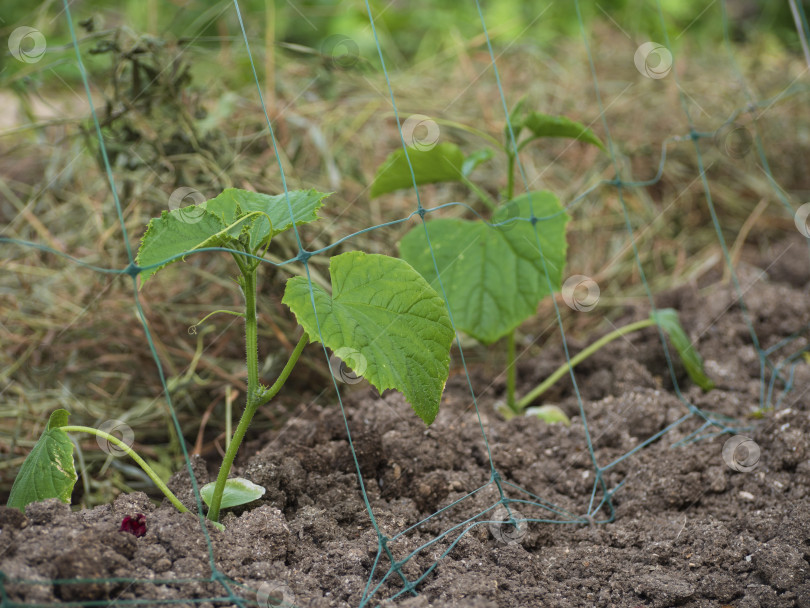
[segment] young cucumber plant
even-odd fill
[[[405,261],[383,255],[348,252],[330,258],[331,293],[298,275],[287,280],[282,300],[291,310],[304,331],[279,376],[270,387],[261,383],[259,378],[257,332],[257,280],[262,258],[274,236],[294,226],[315,221],[326,194],[311,190],[273,196],[229,188],[216,197],[197,205],[169,211],[150,221],[136,257],[144,281],[169,264],[203,248],[222,248],[230,253],[239,272],[237,281],[246,302],[242,312],[224,311],[244,318],[248,385],[244,410],[226,452],[216,481],[203,487],[200,494],[209,507],[207,517],[217,523],[221,509],[253,501],[264,493],[264,489],[244,479],[228,477],[237,452],[257,409],[271,400],[283,386],[308,342],[317,341],[338,354],[346,365],[381,391],[393,389],[401,391],[416,413],[428,426],[436,417],[449,370],[449,353],[454,335],[443,298]],[[24,462],[12,488],[8,506],[22,509],[30,502],[56,497],[68,503],[76,477],[73,462],[73,446],[67,432],[93,433],[119,447],[132,457],[179,510],[187,510],[146,463],[125,443],[95,428],[67,425],[68,413],[59,409],[51,415],[47,428]]]
[[[528,407],[574,367],[609,343],[629,333],[657,325],[668,337],[670,342],[679,356],[690,379],[704,391],[710,391],[715,385],[705,374],[702,356],[697,352],[680,324],[677,312],[673,309],[660,309],[651,313],[648,319],[629,324],[612,331],[590,345],[559,367],[539,385],[518,400],[513,408],[505,407],[499,410],[505,418],[509,419],[523,412],[537,416],[551,423],[558,422],[570,424],[568,418],[558,406],[550,405],[535,407]]]
[[[491,147],[480,150],[466,157],[458,146],[445,141],[430,149],[409,148],[407,158],[403,149],[393,152],[378,170],[371,188],[372,196],[422,184],[455,181],[467,184],[492,211],[490,222],[442,218],[426,222],[428,239],[422,226],[409,231],[400,242],[400,255],[437,288],[441,278],[456,328],[487,345],[507,337],[507,405],[515,408],[515,329],[534,314],[541,299],[560,288],[566,257],[566,227],[569,217],[556,196],[547,191],[532,191],[515,198],[514,169],[517,153],[536,139],[555,137],[570,138],[605,149],[600,139],[584,125],[566,118],[524,111],[522,100],[511,113],[502,144],[487,134],[463,125],[449,124],[477,134],[498,146],[507,157],[507,187],[500,202],[494,201],[468,178],[475,168],[493,156]],[[437,277],[433,262],[434,255],[439,273]]]
[[[446,123],[476,134],[496,144],[507,157],[507,185],[501,201],[497,202],[468,178],[474,169],[494,155],[490,147],[465,156],[459,147],[449,142],[440,143],[429,149],[410,148],[393,152],[378,170],[371,188],[371,197],[420,184],[455,181],[466,184],[492,212],[490,222],[447,218],[431,220],[407,233],[399,243],[401,256],[438,289],[440,277],[456,327],[486,345],[507,337],[507,412],[520,413],[536,396],[534,391],[520,402],[516,400],[515,332],[518,326],[535,314],[538,304],[544,297],[560,290],[567,252],[566,227],[569,217],[555,195],[547,191],[532,191],[516,197],[514,176],[517,153],[535,140],[555,137],[570,138],[605,149],[600,139],[584,125],[566,118],[525,111],[521,100],[512,112],[501,143],[486,134],[468,126]]]

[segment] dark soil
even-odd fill
[[[673,447],[701,425],[694,415],[645,448],[603,472],[608,490],[625,481],[613,497],[615,521],[599,524],[611,514],[607,504],[594,515],[595,523],[523,523],[519,529],[487,525],[495,511],[472,520],[500,498],[464,372],[451,376],[441,412],[432,427],[426,429],[397,392],[382,396],[352,386],[343,396],[348,422],[373,516],[397,561],[420,549],[400,569],[410,582],[425,574],[416,597],[406,593],[394,602],[406,607],[616,606],[621,607],[810,607],[810,364],[801,357],[793,372],[793,389],[760,421],[749,416],[760,404],[760,362],[733,288],[717,284],[700,289],[685,287],[659,297],[659,305],[678,308],[684,327],[704,357],[717,388],[705,394],[691,384],[677,361],[674,374],[685,398],[701,409],[737,418],[760,449],[760,461],[751,472],[732,471],[721,455],[729,433]],[[313,407],[278,431],[254,442],[237,473],[268,488],[262,500],[224,516],[225,533],[208,526],[216,567],[235,594],[262,605],[358,606],[371,576],[369,605],[379,604],[403,588],[398,572],[384,578],[390,567],[364,505],[341,411],[336,404],[328,408]],[[142,494],[120,496],[113,505],[75,512],[55,501],[29,505],[25,514],[0,508],[0,564],[9,600],[29,603],[194,600],[198,606],[228,606],[227,595],[226,587],[212,579],[206,537],[196,515],[177,513],[167,502],[157,508]],[[505,422],[492,411],[504,382],[485,369],[470,370],[494,466],[508,497],[531,500],[510,484],[527,490],[571,517],[522,503],[511,504],[524,518],[585,521],[595,480],[582,420],[571,384],[562,382],[547,397],[573,416],[570,428],[524,417]],[[647,330],[611,344],[576,370],[598,464],[605,466],[689,412],[674,390],[657,331]],[[740,266],[745,302],[762,349],[798,331],[806,332],[771,357],[776,363],[807,344],[809,284],[806,245],[800,243],[765,264]],[[562,362],[559,350],[550,349],[520,364],[520,383],[526,391]],[[148,530],[142,538],[118,530],[123,517],[144,512]],[[191,508],[194,504],[187,473],[181,472],[170,484]],[[57,579],[116,577],[140,582],[55,583]],[[193,462],[200,484],[210,479],[205,462]],[[616,325],[647,316],[639,309]],[[463,522],[468,522],[433,544],[424,545]],[[16,583],[9,579],[37,579],[41,585]],[[447,505],[453,506],[408,530]],[[783,395],[777,383],[774,400]]]

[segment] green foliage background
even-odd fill
[[[453,49],[462,41],[481,36],[481,26],[474,3],[454,0],[420,0],[409,2],[369,0],[382,46],[391,69],[409,63],[442,58],[444,50],[454,57]],[[364,0],[315,0],[280,2],[268,0],[240,0],[239,4],[250,36],[261,46],[268,42],[301,45],[320,52],[330,36],[345,36],[355,42],[364,57],[374,57],[376,51]],[[105,17],[97,29],[125,25],[137,32],[145,32],[160,38],[194,39],[196,45],[218,45],[227,37],[237,36],[239,30],[232,0],[209,2],[201,0],[128,0],[121,2],[91,0],[71,5],[71,11],[76,22],[103,13]],[[580,34],[574,2],[499,0],[481,2],[487,26],[496,40],[531,40],[532,44],[549,50],[562,39]],[[751,31],[768,32],[775,43],[800,51],[788,3],[769,0],[739,0],[727,3],[732,37],[743,42]],[[683,42],[683,33],[688,30],[690,40],[701,39],[713,45],[722,39],[721,3],[710,0],[659,0],[674,48]],[[652,40],[663,39],[655,2],[651,0],[601,0],[582,3],[583,21],[589,27],[593,20],[612,22],[629,32],[644,32]],[[69,43],[66,20],[60,17],[64,10],[61,0],[47,0],[40,5],[33,24],[31,3],[24,0],[3,2],[0,32],[6,36],[16,27],[24,25],[39,28],[48,39],[49,49]],[[0,57],[0,83],[24,67],[4,53]],[[251,77],[245,63],[240,75],[245,81]],[[705,18],[713,12],[719,18]]]

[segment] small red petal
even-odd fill
[[[144,515],[139,513],[134,516],[126,516],[122,521],[120,531],[128,532],[138,537],[144,536],[146,532],[146,519]]]

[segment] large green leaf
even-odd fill
[[[450,181],[461,181],[463,167],[465,160],[464,155],[457,145],[447,142],[443,142],[428,150],[422,150],[412,147],[408,147],[408,154],[416,181],[416,185]],[[415,185],[404,149],[399,149],[391,154],[379,168],[371,187],[370,194],[371,198],[403,188],[411,188]]]
[[[227,246],[245,233],[250,251],[256,251],[267,243],[273,236],[290,228],[292,223],[285,194],[273,196],[231,188],[224,191],[219,196],[199,204],[162,212],[161,217],[151,219],[138,251],[136,261],[139,266],[159,265],[141,272],[142,284],[152,275],[175,260],[165,261],[170,258],[204,247]],[[327,194],[313,190],[288,192],[297,226],[318,219],[317,212]]]
[[[190,212],[188,207],[175,210],[162,212],[161,217],[151,219],[141,243],[135,262],[140,266],[160,265],[141,271],[142,284],[159,270],[178,259],[170,260],[172,257],[204,247],[222,246],[231,240],[226,231],[226,227],[220,219],[204,210],[194,217],[196,221],[190,222],[186,220]]]
[[[539,301],[550,292],[532,223],[519,218],[530,218],[530,204],[537,219],[536,229],[549,274],[552,291],[559,291],[566,258],[565,226],[569,218],[555,196],[547,191],[526,194],[499,208],[493,218],[492,223],[509,222],[495,228],[483,222],[455,219],[440,219],[427,222],[429,236],[456,327],[487,345],[506,335],[535,313]],[[406,234],[400,242],[401,255],[438,289],[439,285],[423,227],[418,226]]]
[[[249,246],[252,251],[266,244],[266,240],[290,228],[293,224],[285,194],[269,195],[229,187],[216,197],[205,202],[200,205],[221,219],[222,223],[227,226],[235,223],[237,219],[251,212],[260,212],[265,215],[258,216],[249,228],[250,239]],[[331,193],[323,193],[314,189],[288,192],[296,226],[318,220],[317,210],[323,205],[322,201]]]
[[[666,333],[681,359],[688,374],[694,383],[705,391],[711,390],[714,386],[713,381],[707,377],[704,371],[704,363],[702,358],[693,346],[687,335],[680,324],[677,312],[673,309],[659,309],[651,313],[650,318]]]
[[[531,111],[520,121],[519,126],[526,128],[531,131],[534,136],[530,139],[545,137],[559,137],[570,138],[595,145],[604,150],[604,145],[594,132],[582,124],[562,116],[553,116]]]
[[[57,498],[66,503],[70,503],[71,494],[77,478],[73,462],[73,444],[67,434],[60,428],[68,424],[68,412],[63,409],[57,409],[51,414],[47,427],[24,461],[12,486],[7,506],[23,510],[27,504],[52,498]]]
[[[444,301],[428,283],[405,261],[383,255],[348,252],[330,259],[332,296],[318,286],[313,286],[317,323],[310,298],[309,282],[303,277],[293,277],[287,281],[283,301],[293,312],[313,341],[321,341],[341,358],[356,374],[365,378],[381,392],[387,389],[399,389],[425,424],[430,424],[437,415],[441,397],[449,372],[449,352],[454,335]]]
[[[225,481],[225,486],[222,497],[220,507],[222,509],[243,505],[258,499],[265,494],[265,488],[246,479],[242,478],[230,478]],[[210,506],[213,498],[216,482],[212,482],[204,485],[200,490],[200,495],[206,505]]]

